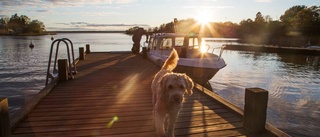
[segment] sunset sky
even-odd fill
[[[125,30],[134,26],[138,26],[146,28],[153,27],[157,27],[164,23],[172,22],[174,18],[180,19],[197,18],[204,18],[208,21],[213,22],[223,22],[230,21],[238,24],[241,20],[250,18],[254,19],[257,12],[261,12],[263,16],[270,15],[273,20],[278,20],[283,13],[292,6],[299,5],[311,6],[314,5],[320,6],[320,0],[0,0],[0,17],[9,17],[16,13],[19,15],[26,15],[33,20],[37,19],[44,22],[47,30]]]

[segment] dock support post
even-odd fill
[[[244,121],[243,126],[251,131],[255,133],[261,133],[265,131],[266,130],[265,128],[267,111],[268,95],[268,91],[265,90],[260,88],[246,88],[245,91],[245,96],[244,115]]]
[[[10,128],[9,113],[8,106],[8,102],[7,98],[0,98],[0,137],[9,137],[11,134]]]
[[[88,44],[86,44],[86,52],[87,54],[91,52],[90,49],[90,45]]]
[[[59,82],[67,81],[68,79],[68,66],[67,59],[59,59],[58,62],[58,68]]]
[[[83,47],[79,47],[79,60],[84,60],[85,59],[85,55],[84,48]]]

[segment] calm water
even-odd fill
[[[210,82],[215,92],[243,109],[244,91],[245,88],[254,87],[259,87],[269,91],[268,115],[267,121],[272,124],[293,136],[320,136],[319,129],[320,131],[320,88],[318,88],[320,83],[319,56],[309,56],[269,53],[237,52],[239,51],[224,51],[223,57],[227,63],[226,67],[219,71],[216,75]],[[6,97],[9,99],[10,113],[11,116],[26,103],[31,100],[34,94],[44,87],[48,59],[51,43],[50,36],[16,37],[0,36],[0,97]],[[75,52],[75,56],[78,57],[78,47],[83,47],[87,44],[91,44],[91,51],[130,51],[132,43],[131,37],[123,34],[105,33],[98,34],[92,33],[86,33],[72,34],[64,33],[53,36],[56,38],[68,38],[73,41]],[[223,43],[207,41],[212,47],[221,46]],[[32,50],[28,46],[31,40],[35,46]],[[63,58],[66,53],[60,52]],[[61,50],[65,50],[63,45]],[[146,40],[143,37],[142,41]]]

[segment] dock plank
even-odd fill
[[[57,137],[61,136],[68,137],[93,136],[104,136],[127,137],[137,136],[142,137],[151,137],[156,136],[154,127],[152,124],[151,82],[159,67],[138,55],[127,53],[92,53],[87,55],[86,60],[80,61],[77,67],[79,73],[75,75],[75,79],[60,83],[45,97],[36,106],[27,116],[24,120],[19,123],[12,133],[12,137],[29,137],[33,136],[42,137]],[[210,97],[203,94],[200,90],[194,89],[194,95],[186,97],[184,104],[176,124],[175,132],[176,136],[188,136],[192,137],[213,136],[244,136],[251,133],[242,127],[243,120],[241,116],[235,113]],[[114,122],[114,117],[119,118]]]

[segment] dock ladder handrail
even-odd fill
[[[48,84],[49,80],[49,78],[54,79],[58,77],[58,70],[56,68],[57,64],[58,54],[60,43],[60,42],[64,42],[66,46],[67,50],[68,59],[69,79],[74,79],[74,76],[72,75],[77,73],[74,56],[74,51],[73,44],[71,40],[67,38],[60,38],[62,39],[57,39],[52,42],[50,52],[48,64],[46,80],[46,85]],[[57,42],[56,46],[56,50],[54,64],[52,73],[50,73],[51,62],[52,58],[53,49],[55,45],[56,41]],[[70,52],[69,43],[71,47],[72,60],[72,62],[71,64]]]

